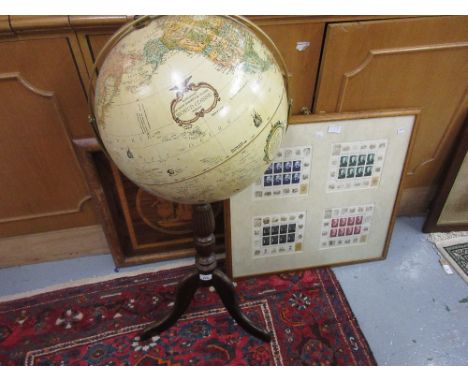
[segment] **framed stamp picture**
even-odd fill
[[[319,266],[345,264],[385,258],[395,218],[401,181],[415,129],[418,110],[389,111],[300,116],[292,117],[280,149],[271,164],[259,180],[246,189],[231,197],[225,208],[227,268],[233,278],[301,269]]]

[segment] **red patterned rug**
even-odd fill
[[[217,294],[206,288],[199,289],[185,315],[170,329],[146,342],[139,341],[139,334],[148,324],[165,316],[173,301],[177,282],[193,268],[188,267],[172,270],[127,277],[50,292],[18,300],[0,303],[0,365],[375,365],[375,360],[333,272],[327,268],[246,279],[238,282],[237,291],[242,310],[255,322],[273,332],[273,340],[267,344],[249,335],[235,323],[224,308]]]

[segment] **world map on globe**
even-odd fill
[[[163,16],[151,20],[144,27],[132,30],[112,47],[99,70],[94,101],[95,115],[100,137],[108,153],[119,169],[130,179],[145,190],[169,200],[185,203],[201,203],[223,200],[254,182],[273,159],[287,126],[289,101],[282,71],[270,50],[249,28],[233,19],[219,16]]]

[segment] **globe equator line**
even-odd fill
[[[254,139],[252,139],[236,153],[232,156],[225,159],[225,160],[211,168],[205,171],[184,179],[173,182],[161,183],[141,183],[142,185],[149,186],[158,186],[171,185],[188,181],[188,180],[193,179],[203,174],[210,172],[218,167],[231,160],[235,157],[253,142],[254,142],[259,135],[264,131],[273,119],[282,103],[285,95],[285,91],[283,89],[282,95],[280,101],[278,105],[272,114],[271,118],[265,123],[265,127],[256,135]]]

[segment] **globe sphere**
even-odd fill
[[[94,107],[98,132],[107,152],[120,170],[137,185],[158,196],[176,202],[194,204],[223,200],[248,186],[260,177],[274,157],[286,129],[289,103],[283,73],[271,50],[244,24],[234,19],[218,16],[162,16],[151,20],[142,28],[134,29],[118,41],[108,53],[100,69],[96,84]]]

